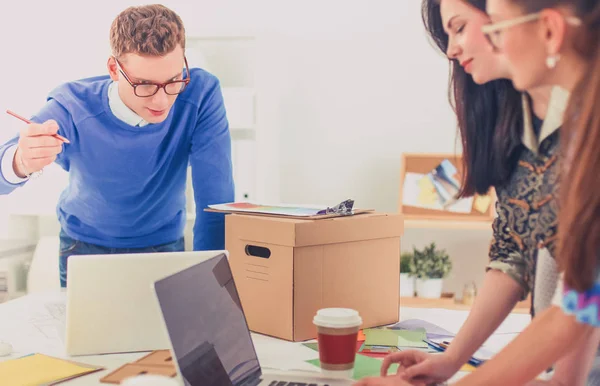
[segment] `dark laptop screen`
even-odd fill
[[[226,256],[221,255],[191,267],[155,283],[155,287],[175,356],[185,382],[187,386],[224,385],[237,385],[251,375],[260,375],[260,367]]]

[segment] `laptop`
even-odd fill
[[[305,374],[291,372],[271,373],[262,371],[259,362],[233,278],[227,256],[223,253],[158,281],[154,284],[156,295],[170,340],[172,353],[175,359],[180,384],[187,386],[255,386],[259,385],[280,386],[344,386],[353,384],[351,380],[323,378],[317,371],[313,376],[309,371]]]
[[[165,331],[160,309],[156,302],[153,287],[155,281],[216,256],[225,256],[227,251],[180,252],[71,256],[68,261],[67,294],[65,324],[65,343],[67,355],[81,355],[147,351],[170,348],[169,338]]]

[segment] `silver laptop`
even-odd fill
[[[328,379],[307,373],[265,373],[261,369],[233,278],[227,257],[223,254],[193,266],[156,282],[155,289],[171,344],[172,351],[175,358],[180,382],[187,386],[253,386],[258,385],[281,386],[333,386],[352,385],[352,380]]]
[[[218,255],[223,256],[226,251],[204,251],[200,252],[181,252],[71,256],[68,261],[67,295],[65,339],[66,352],[70,355],[82,355],[145,351],[170,348],[169,340],[165,330],[160,310],[155,299],[153,285],[155,281]]]

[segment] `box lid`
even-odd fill
[[[227,216],[226,221],[236,228],[236,238],[245,240],[277,245],[299,247],[387,238],[400,237],[403,233],[403,216],[399,214],[373,213],[368,213],[349,216],[315,220],[290,219],[274,217],[233,214]]]

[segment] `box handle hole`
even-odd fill
[[[271,251],[267,248],[253,245],[246,245],[245,249],[246,255],[262,258],[268,259],[271,255]]]

